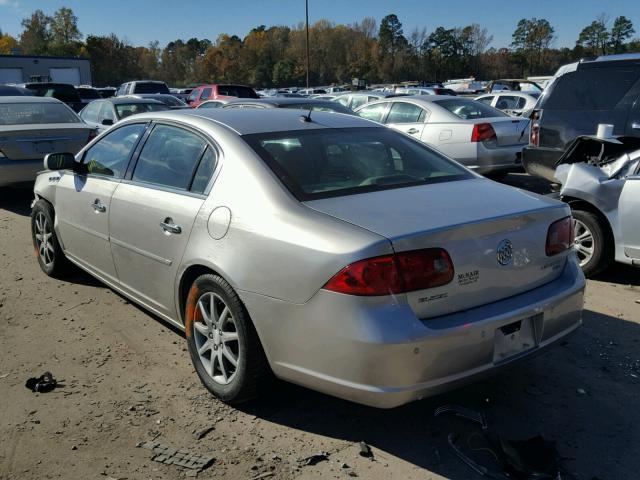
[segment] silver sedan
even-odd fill
[[[221,400],[235,403],[255,396],[273,373],[276,377],[367,405],[389,408],[449,389],[555,344],[580,325],[585,281],[573,251],[570,209],[563,203],[488,181],[412,138],[355,116],[284,109],[214,109],[148,113],[123,120],[76,155],[52,155],[45,160],[50,171],[38,176],[32,213],[33,240],[40,266],[49,275],[62,277],[69,262],[81,267],[123,295],[185,331],[190,357],[203,384]]]
[[[472,99],[454,96],[440,95],[421,95],[396,98],[390,98],[370,103],[356,109],[356,113],[364,118],[376,121],[403,132],[439,150],[447,156],[480,173],[498,174],[521,170],[521,151],[528,141],[528,120],[511,117],[501,111]]]

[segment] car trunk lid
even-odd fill
[[[74,124],[65,123],[61,124],[44,124],[5,126],[0,129],[0,150],[9,160],[31,160],[44,157],[47,153],[61,153],[66,152],[75,154],[87,143],[91,127],[82,123]]]
[[[497,117],[484,120],[487,123],[491,124],[497,136],[497,145],[501,146],[524,145],[528,142],[528,133],[527,129],[530,123],[528,119],[516,118]]]
[[[495,183],[485,179],[476,179],[397,189],[305,202],[309,207],[384,236],[390,240],[396,252],[430,248],[445,248],[451,257],[455,272],[453,281],[444,286],[407,293],[407,299],[418,318],[428,318],[463,310],[503,299],[532,289],[551,281],[560,275],[567,253],[547,258],[545,247],[549,224],[570,214],[567,206],[547,198]],[[511,256],[506,260],[499,254],[511,249]]]

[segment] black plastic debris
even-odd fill
[[[325,452],[321,452],[316,454],[306,457],[298,459],[298,464],[301,466],[312,466],[317,464],[323,461],[327,461],[330,453]]]
[[[49,392],[53,390],[58,386],[58,382],[53,376],[51,372],[45,372],[39,377],[32,377],[27,380],[24,386],[34,392],[44,393]]]
[[[370,446],[366,443],[364,442],[360,442],[359,446],[360,448],[359,455],[366,458],[373,458],[373,453]]]
[[[210,466],[216,459],[210,455],[203,455],[194,453],[184,450],[178,450],[170,446],[155,442],[140,442],[135,446],[151,450],[152,454],[152,460],[158,462],[170,465],[174,465],[193,470],[203,470]]]

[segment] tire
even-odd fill
[[[195,280],[188,294],[185,311],[185,330],[188,349],[195,369],[202,383],[215,396],[228,404],[238,404],[258,396],[272,376],[269,366],[256,331],[247,311],[237,294],[222,277],[212,274],[203,274]],[[215,314],[211,316],[212,306]],[[235,359],[236,365],[231,361]]]
[[[31,223],[32,239],[36,256],[41,269],[46,274],[51,277],[58,278],[64,277],[68,272],[70,264],[61,248],[55,231],[53,227],[55,215],[52,205],[44,200],[40,199],[34,204],[31,214]]]
[[[613,244],[607,231],[600,218],[592,212],[575,208],[577,209],[572,209],[576,239],[574,246],[581,267],[586,277],[592,277],[605,270],[611,263],[614,257]]]

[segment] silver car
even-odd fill
[[[474,99],[480,102],[489,105],[512,116],[521,116],[529,112],[534,108],[541,93],[537,92],[529,92],[525,93],[508,91],[506,92],[496,92],[480,96]]]
[[[480,173],[498,174],[521,170],[521,151],[528,141],[528,120],[513,118],[494,108],[471,99],[462,97],[441,95],[424,95],[386,99],[369,103],[355,110],[359,116],[382,123],[390,127],[403,132],[439,150],[447,156]]]
[[[76,264],[141,306],[185,330],[189,353],[203,385],[225,402],[239,402],[255,395],[271,375],[362,404],[389,408],[449,389],[555,344],[580,325],[585,281],[572,250],[570,209],[566,204],[488,181],[423,144],[390,129],[351,115],[288,110],[202,109],[189,111],[155,112],[124,119],[76,155],[47,156],[48,171],[37,178],[32,215],[33,240],[41,268],[51,276],[63,275],[67,262]]]
[[[91,127],[84,123],[72,109],[62,102],[54,98],[30,96],[0,96],[0,187],[23,182],[33,182],[38,171],[42,170],[42,160],[47,153],[65,152],[77,153],[95,135]]]

